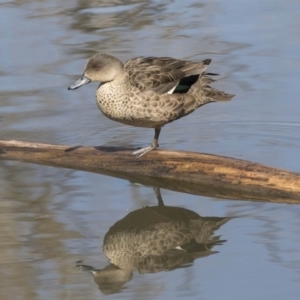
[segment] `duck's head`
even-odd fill
[[[99,53],[90,58],[87,62],[85,68],[84,72],[82,77],[73,84],[68,87],[68,90],[73,90],[78,88],[92,81],[102,82],[103,83],[113,81],[117,76],[121,75],[124,71],[124,66],[122,62],[116,58],[110,55]]]

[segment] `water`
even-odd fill
[[[109,53],[124,60],[141,55],[170,56],[197,60],[213,58],[209,71],[221,74],[215,87],[237,95],[231,102],[211,104],[201,108],[189,116],[164,127],[160,139],[161,148],[197,151],[245,159],[300,173],[299,150],[299,91],[300,55],[298,1],[252,1],[242,4],[237,1],[145,1],[31,1],[0,1],[0,53],[0,125],[1,139],[6,139],[75,145],[95,145],[137,147],[147,145],[152,138],[152,130],[130,127],[107,120],[96,108],[94,95],[97,84],[90,84],[74,92],[67,91],[67,87],[81,75],[86,59],[97,51]],[[151,188],[135,186],[125,181],[95,174],[15,162],[1,161],[0,166],[0,275],[0,299],[92,299],[105,297],[89,273],[77,267],[78,262],[101,270],[109,263],[101,249],[104,237],[111,226],[130,212],[147,205],[156,205],[155,196]],[[116,294],[111,294],[108,298],[141,299],[200,299],[298,299],[300,290],[300,229],[300,208],[296,205],[277,204],[224,200],[183,194],[162,190],[165,204],[190,209],[202,216],[235,217],[214,233],[228,242],[213,248],[216,254],[196,259],[191,266],[152,274],[135,274]]]

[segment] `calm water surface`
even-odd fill
[[[209,71],[221,74],[215,86],[237,95],[231,102],[210,104],[198,110],[189,116],[167,126],[162,131],[160,143],[162,148],[200,151],[250,160],[300,173],[299,147],[300,79],[300,1],[255,1],[241,2],[236,0],[222,1],[153,1],[76,1],[0,0],[0,98],[0,138],[75,145],[143,146],[149,143],[153,134],[152,130],[131,127],[109,121],[99,112],[94,101],[94,95],[97,84],[91,84],[74,92],[67,91],[67,86],[80,76],[87,58],[98,51],[114,55],[123,60],[140,55],[171,56],[196,60],[213,58]],[[165,205],[186,208],[202,216],[235,217],[214,232],[226,243],[213,247],[214,255],[201,257],[186,266],[170,271],[142,274],[134,273],[131,280],[113,292],[100,290],[90,273],[75,264],[88,265],[98,270],[108,266],[108,260],[101,250],[105,234],[113,224],[131,212],[147,205],[154,206],[157,202],[152,189],[133,185],[125,181],[94,174],[15,162],[1,161],[0,166],[0,299],[121,299],[300,299],[300,206],[214,199],[162,190]]]

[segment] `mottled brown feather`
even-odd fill
[[[168,57],[157,58],[153,57],[139,57],[130,60],[125,63],[124,68],[128,72],[131,84],[137,87],[140,91],[151,90],[161,94],[166,93],[176,87],[181,79],[191,75],[202,74],[211,60],[206,60],[202,62],[196,62],[198,63],[182,60],[178,60]]]

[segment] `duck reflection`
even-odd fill
[[[158,206],[146,207],[133,211],[112,226],[106,234],[104,239],[103,248],[104,253],[108,257],[110,264],[103,269],[97,270],[89,266],[77,265],[84,269],[88,270],[93,274],[95,282],[98,284],[101,291],[106,294],[117,292],[121,289],[122,285],[131,280],[134,271],[141,273],[152,273],[162,271],[172,270],[181,267],[189,266],[195,259],[216,253],[216,251],[212,251],[213,246],[222,244],[226,240],[221,240],[219,236],[212,236],[215,231],[232,218],[228,217],[224,218],[218,217],[202,217],[193,211],[179,207],[165,206],[162,199],[159,188],[154,188],[158,201]]]

